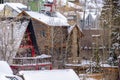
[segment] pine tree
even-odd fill
[[[107,18],[103,20],[107,21],[106,22],[107,26],[109,26],[110,31],[109,35],[110,33],[110,41],[109,46],[110,44],[109,49],[109,54],[108,63],[111,65],[116,65],[117,56],[116,52],[119,52],[120,50],[120,21],[119,23],[120,19],[120,0],[104,0],[105,2],[105,6],[108,6],[103,8],[106,10],[104,11],[105,13],[104,17],[107,16]]]

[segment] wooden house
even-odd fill
[[[83,35],[81,31],[81,30],[78,25],[75,25],[71,27],[69,27],[69,23],[68,25],[66,18],[62,17],[60,17],[60,15],[63,16],[60,13],[56,12],[57,17],[52,17],[42,13],[38,13],[29,11],[22,11],[24,12],[20,13],[18,17],[30,17],[31,19],[32,24],[31,24],[33,28],[36,40],[36,42],[38,46],[39,55],[40,54],[44,53],[47,54],[51,54],[54,61],[55,63],[56,61],[58,65],[62,65],[57,62],[60,62],[65,59],[64,58],[66,54],[66,50],[68,47],[69,49],[67,53],[73,57],[72,55],[74,55],[74,57],[78,57],[79,53],[79,49],[77,48],[80,48],[80,45],[77,44],[80,42],[80,39]],[[72,41],[72,42],[70,41],[71,39]],[[71,47],[73,48],[69,48],[70,47]],[[69,41],[71,42],[68,42]],[[71,51],[73,52],[70,52]]]
[[[30,18],[26,18],[24,17],[20,18],[16,17],[18,18],[8,17],[4,17],[0,19],[0,23],[1,25],[0,30],[0,34],[1,40],[0,38],[1,43],[0,44],[1,44],[0,49],[1,53],[0,54],[0,59],[3,60],[7,61],[10,65],[13,70],[14,71],[16,71],[13,73],[17,73],[15,72],[21,70],[25,70],[38,69],[36,70],[43,68],[43,67],[47,69],[51,69],[52,68],[51,57],[52,56],[42,54],[41,56],[39,53],[38,46],[36,40],[35,33]]]
[[[31,20],[32,24],[31,24],[33,28],[35,34],[36,40],[38,44],[38,48],[41,54],[42,53],[51,54],[51,50],[50,49],[54,48],[52,47],[56,48],[55,47],[59,49],[55,51],[59,51],[60,48],[61,50],[61,46],[62,44],[62,49],[65,45],[65,39],[67,35],[67,28],[69,27],[68,23],[63,21],[63,22],[53,17],[49,17],[46,15],[42,13],[39,13],[30,11],[26,12],[24,11],[18,15],[20,16],[18,17],[31,17]],[[57,20],[59,21],[56,21]]]
[[[65,17],[64,17],[58,12],[56,12],[56,17],[52,17],[47,15],[47,14],[40,13],[29,11],[24,11],[17,16],[19,17],[27,17],[31,18],[30,22],[32,23],[30,24],[29,24],[33,29],[34,32],[31,32],[35,34],[35,38],[34,38],[36,41],[38,48],[38,52],[40,52],[36,54],[41,54],[46,53],[44,54],[49,54],[51,55],[53,60],[56,60],[56,61],[53,62],[57,62],[57,60],[58,60],[62,60],[63,55],[65,52],[66,48],[66,44],[68,32],[67,28],[68,30],[69,25],[66,20]]]

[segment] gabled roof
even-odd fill
[[[71,69],[59,69],[61,70],[57,69],[59,70],[46,70],[32,71],[21,71],[19,72],[21,76],[22,74],[24,78],[26,80],[79,80],[79,78],[75,72]]]
[[[9,6],[15,10],[19,13],[23,11],[20,9],[27,9],[27,6],[24,5],[20,3],[4,3]]]
[[[5,41],[7,41],[7,47],[8,47],[6,51],[7,57],[7,58],[10,57],[9,63],[13,62],[12,61],[12,58],[14,58],[17,52],[23,37],[29,22],[29,21],[25,19],[21,20],[23,19],[19,20],[21,19],[11,19],[5,18],[4,20],[0,21],[0,26],[1,24],[0,31],[0,37],[2,37],[1,42],[2,42],[4,43],[0,43],[0,46],[4,46],[3,49],[3,51],[6,47],[5,46]],[[2,60],[3,59],[1,54],[0,59]],[[12,55],[11,53],[12,50]],[[12,26],[13,24],[13,28]],[[13,36],[12,34],[13,32]]]
[[[61,14],[58,12],[55,13],[56,17],[52,17],[47,15],[43,13],[41,13],[30,11],[23,11],[23,12],[18,15],[18,16],[23,13],[31,17],[32,18],[33,18],[47,25],[52,26],[69,26],[68,22],[67,24],[67,19]]]
[[[21,13],[23,9],[27,9],[27,6],[24,5],[20,3],[3,3],[5,4],[0,4],[0,10],[3,10],[5,6],[9,6],[10,7],[19,13]]]
[[[77,28],[81,34],[79,35],[83,36],[82,30],[77,24],[73,24],[75,25],[69,27],[68,29],[68,33],[71,34],[71,33],[76,26]]]

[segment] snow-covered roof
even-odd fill
[[[100,64],[101,67],[107,67],[118,68],[118,66],[114,66],[107,64]]]
[[[6,5],[10,7],[19,13],[23,12],[22,11],[21,9],[27,9],[27,6],[24,5],[20,3],[3,3],[5,4],[0,4],[0,10],[3,10]]]
[[[23,8],[27,9],[27,6],[24,5],[20,3],[4,3],[9,6],[15,10],[19,13],[23,11],[20,9],[25,9]]]
[[[88,5],[85,6],[94,6],[95,8],[95,4],[97,8],[97,6],[102,7],[103,5],[103,0],[86,0],[86,4]],[[79,3],[85,4],[85,0],[78,0],[81,2]]]
[[[92,64],[93,65],[95,65],[95,62],[88,60],[81,60],[81,63],[77,64],[64,64],[67,66],[79,66],[83,67],[81,66],[85,67],[86,66],[87,67]]]
[[[0,73],[7,74],[13,74],[13,72],[9,65],[6,61],[0,61]]]
[[[56,12],[56,17],[52,17],[44,14],[42,13],[35,12],[31,11],[25,11],[27,14],[33,18],[34,18],[48,25],[53,26],[69,26],[68,22],[67,24],[67,19],[61,14],[58,12]]]
[[[79,31],[82,32],[81,28],[76,24],[74,24],[74,25],[69,27],[68,29],[68,33],[72,33],[70,32],[75,28],[73,27],[78,27]]]
[[[79,80],[79,78],[75,72],[71,69],[62,69],[64,70],[60,69],[62,70],[45,70],[31,71],[20,71],[19,74],[22,75],[23,75],[24,79],[27,80]]]

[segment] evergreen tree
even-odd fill
[[[105,20],[108,26],[111,25],[111,27],[109,27],[111,30],[112,31],[108,34],[112,35],[110,36],[111,40],[110,38],[111,42],[110,44],[111,46],[109,50],[109,54],[108,63],[111,65],[116,65],[117,56],[116,52],[119,52],[120,50],[120,21],[119,23],[120,19],[120,0],[103,0],[105,1],[105,5],[103,5],[108,7],[104,7],[105,11],[104,10],[105,14],[105,15],[102,17],[107,16],[107,18]]]

